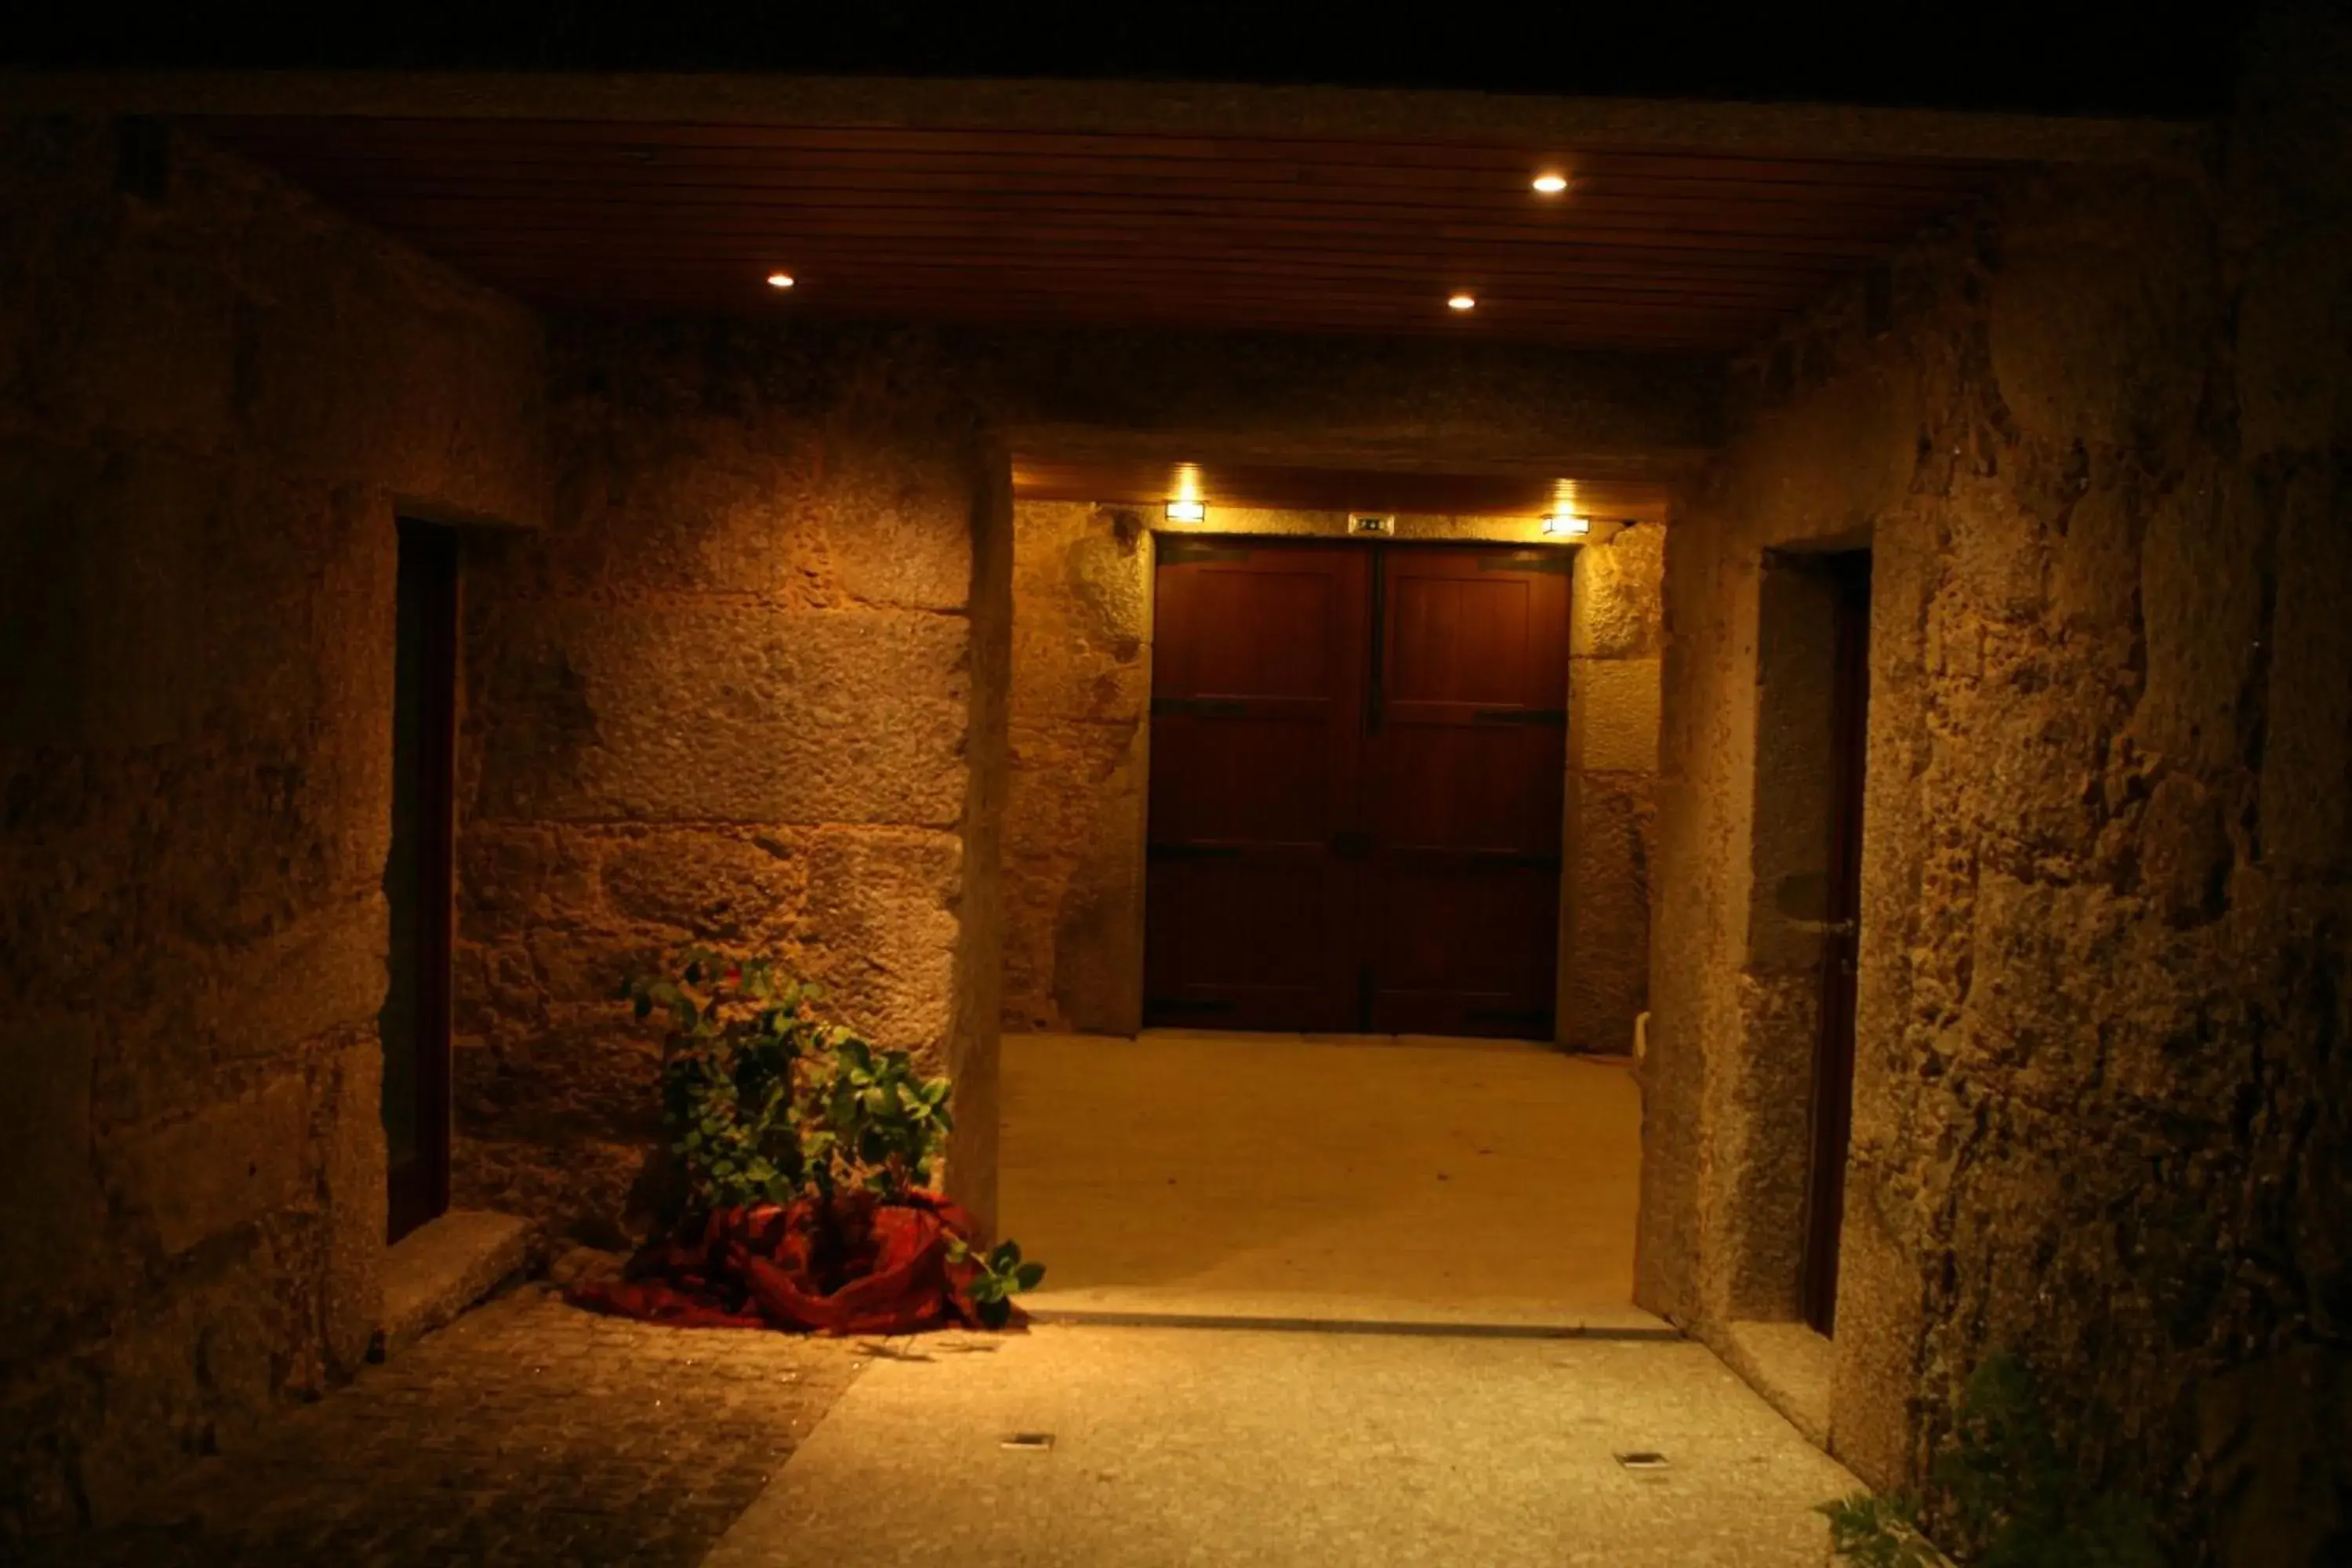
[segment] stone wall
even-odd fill
[[[986,1212],[993,1163],[997,818],[1002,815],[1010,545],[1005,467],[920,335],[681,325],[562,332],[551,393],[553,494],[547,528],[486,546],[468,562],[460,845],[456,1184],[458,1203],[529,1214],[608,1246],[638,1233],[660,1204],[656,1030],[632,1022],[614,996],[625,971],[689,938],[772,952],[828,988],[838,1018],[958,1078],[950,1185]]]
[[[1026,500],[1015,507],[1012,787],[1007,825],[1004,1027],[1129,1035],[1140,1027],[1153,568],[1152,521],[1133,507]],[[1648,524],[1603,534],[1577,548],[1569,735],[1569,801],[1564,848],[1559,1040],[1577,1048],[1626,1051],[1647,994],[1649,790],[1656,762],[1658,612],[1663,526]],[[1399,538],[1523,543],[1543,542],[1537,520],[1440,514],[1400,514]],[[1208,528],[1221,533],[1339,538],[1347,529],[1344,513],[1219,506]]]
[[[539,510],[541,347],[527,314],[192,140],[107,122],[38,121],[0,124],[0,200],[10,231],[0,268],[0,1556],[15,1533],[110,1516],[181,1455],[235,1446],[277,1399],[316,1393],[352,1369],[375,1327],[385,1207],[376,1017],[384,994],[396,510],[532,521]]]
[[[1759,721],[1759,650],[1769,550],[1866,542],[1874,572],[1858,1057],[1830,1429],[1832,1447],[1875,1485],[1919,1479],[1967,1371],[1991,1348],[2014,1346],[2040,1368],[2083,1475],[2153,1499],[2191,1561],[2283,1564],[2342,1561],[2352,1530],[2346,1466],[2352,1307],[2352,40],[2340,22],[2285,37],[2210,165],[2035,177],[1832,300],[1754,357],[1733,445],[1667,542],[1665,706],[1639,1299],[1719,1339],[1787,1195],[1790,1138],[1769,1131],[1790,1068],[1755,930],[1757,846],[1775,801]]]
[[[1006,826],[1006,924],[1003,1022],[1008,1029],[1133,1035],[1141,1024],[1144,857],[1154,558],[1151,532],[1137,509],[1024,500],[1014,507],[1012,795]]]
[[[1630,1054],[1638,1016],[1648,1006],[1650,902],[1659,716],[1659,675],[1665,527],[1651,522],[1597,538],[1578,550],[1573,583],[1559,985],[1559,1041],[1577,1050]]]

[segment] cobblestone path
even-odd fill
[[[331,1564],[335,1568],[427,1564],[698,1564],[870,1357],[892,1352],[873,1342],[813,1340],[748,1331],[666,1329],[593,1315],[565,1305],[549,1286],[530,1285],[492,1301],[318,1404],[287,1410],[250,1448],[198,1461],[128,1521],[37,1548],[31,1561],[43,1565]]]

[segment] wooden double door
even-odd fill
[[[1551,1038],[1553,1030],[1565,756],[1570,553],[1556,549],[1162,537],[1157,574],[1146,905],[1145,1021],[1211,1028],[1419,1033]]]

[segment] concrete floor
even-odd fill
[[[1049,1266],[1037,1309],[1562,1324],[1637,1331],[1662,1327],[1630,1305],[1640,1145],[1639,1095],[1624,1066],[1511,1042],[1152,1032],[1137,1039],[1016,1035],[1003,1040],[1001,1227]]]
[[[1826,1525],[1812,1506],[1857,1489],[1852,1476],[1805,1441],[1700,1345],[1681,1342],[1045,1325],[1024,1335],[902,1341],[872,1363],[707,1559],[709,1568],[830,1568],[939,1563],[968,1568],[1154,1568],[1160,1564],[1606,1564],[1610,1568],[1819,1568],[1826,1555]],[[1662,1469],[1629,1469],[1617,1454],[1662,1453]],[[1049,1449],[1006,1447],[1012,1434],[1051,1434]]]
[[[939,1335],[887,1346],[711,1553],[709,1568],[956,1563],[961,1568],[1187,1564],[1605,1564],[1612,1568],[1819,1568],[1828,1539],[1815,1505],[1859,1487],[1701,1346],[1682,1341],[1628,1305],[1639,1140],[1637,1096],[1622,1068],[1507,1046],[1164,1035],[1129,1041],[1028,1036],[1004,1042],[1003,1226],[1053,1268],[1038,1309],[1320,1320],[1319,1329],[1141,1326],[1047,1320],[1023,1335]],[[1577,1338],[1498,1333],[1485,1325],[1601,1329]],[[1662,1454],[1663,1467],[1629,1468],[1619,1455]]]

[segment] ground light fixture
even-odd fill
[[[1547,537],[1581,537],[1590,534],[1591,520],[1581,515],[1562,512],[1548,515],[1542,520],[1541,531]]]
[[[1166,501],[1164,514],[1168,521],[1173,522],[1198,523],[1205,521],[1206,511],[1205,502],[1196,500],[1171,500]]]
[[[1465,291],[1461,291],[1451,294],[1446,301],[1447,307],[1455,312],[1466,312],[1475,309],[1477,302],[1475,296]]]
[[[1547,171],[1537,174],[1532,182],[1532,188],[1538,193],[1548,195],[1562,194],[1567,188],[1568,181],[1565,175],[1557,172]]]
[[[778,269],[767,275],[765,281],[772,289],[782,290],[793,288],[796,280],[791,273]]]

